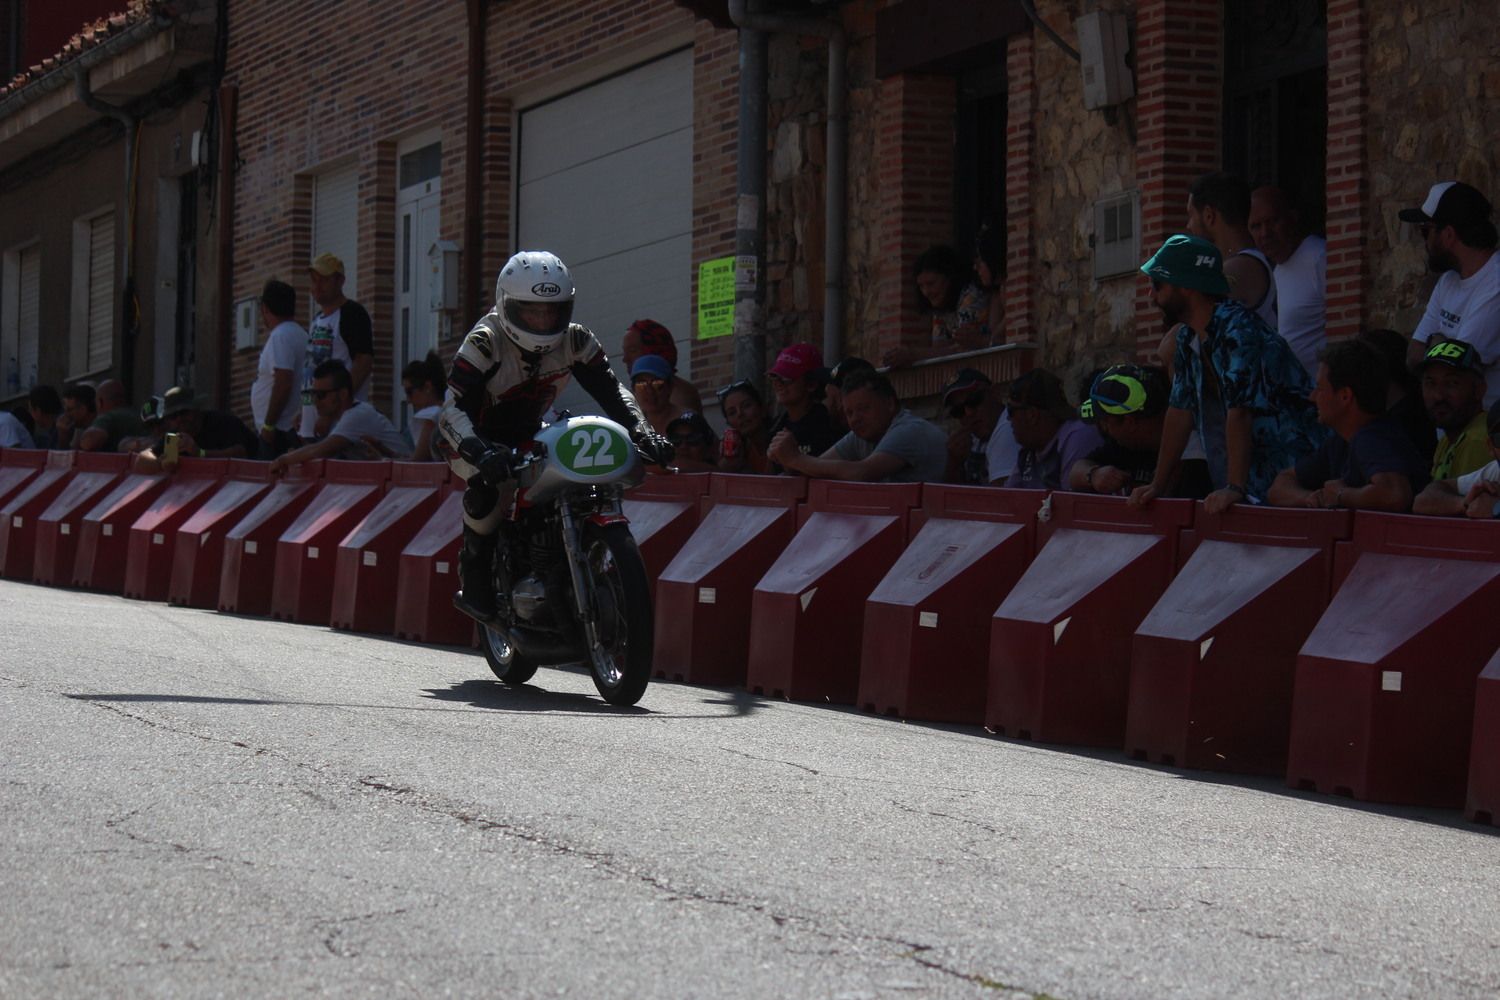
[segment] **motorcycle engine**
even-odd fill
[[[534,575],[529,575],[516,583],[511,592],[511,603],[516,615],[525,621],[532,622],[543,616],[546,608],[546,587],[544,581]]]

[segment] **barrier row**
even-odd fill
[[[699,474],[649,478],[624,504],[655,590],[657,676],[696,684],[740,685],[767,696],[843,704],[907,719],[982,725],[1005,735],[1047,742],[1122,748],[1139,759],[1186,767],[1283,774],[1292,786],[1387,802],[1456,806],[1487,822],[1500,814],[1500,622],[1492,613],[1500,574],[1500,525],[1410,516],[1237,507],[1214,517],[1190,501],[1161,501],[1141,512],[1114,498],[927,484],[887,486],[785,478]],[[275,481],[259,461],[185,459],[174,477],[130,473],[127,456],[8,450],[0,454],[0,576],[438,643],[471,644],[472,624],[451,607],[461,529],[461,487],[441,464],[312,462]]]
[[[1465,807],[1471,817],[1493,822],[1500,809],[1500,619],[1490,612],[1500,594],[1500,524],[1397,515],[1237,506],[1217,516],[1190,501],[1160,501],[1140,511],[1114,497],[939,485],[888,486],[717,475],[655,480],[634,495],[631,514],[656,585],[656,674],[692,683],[742,686],[767,696],[843,704],[908,719],[983,725],[1006,736],[1055,743],[1121,748],[1134,758],[1184,767],[1282,775],[1295,787],[1377,801]]]
[[[426,642],[469,645],[473,639],[473,624],[451,606],[461,534],[461,493],[445,465],[430,463],[314,461],[294,468],[283,479],[270,479],[268,462],[185,458],[172,476],[131,473],[127,455],[8,450],[0,454],[0,576],[121,594],[133,598],[386,634]]]

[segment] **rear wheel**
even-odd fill
[[[617,705],[634,705],[643,695],[650,677],[654,644],[654,623],[647,575],[637,546],[625,523],[601,525],[591,523],[584,525],[582,540],[585,574],[590,582],[597,644],[590,652],[591,671],[597,690],[607,702]]]
[[[491,670],[499,680],[508,685],[520,685],[531,679],[538,669],[538,665],[524,658],[515,647],[504,628],[491,625],[482,625],[481,629],[480,644]]]

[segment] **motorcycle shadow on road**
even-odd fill
[[[554,690],[532,683],[510,686],[488,679],[468,679],[444,688],[423,688],[423,696],[441,701],[465,704],[475,708],[511,712],[560,713],[617,716],[656,716],[651,710],[639,705],[624,707],[610,705],[591,692]]]

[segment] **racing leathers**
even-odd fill
[[[464,498],[464,541],[459,560],[461,591],[455,601],[461,610],[481,620],[494,617],[493,563],[497,531],[502,533],[514,491],[514,483],[492,484],[495,469],[503,470],[510,451],[530,440],[541,424],[542,417],[572,377],[600,404],[607,416],[624,426],[649,461],[669,458],[670,446],[651,428],[630,391],[618,381],[597,338],[583,325],[570,324],[556,346],[544,353],[525,352],[504,333],[498,315],[492,310],[465,336],[452,365],[446,397],[438,423],[438,449],[454,471],[468,483]]]

